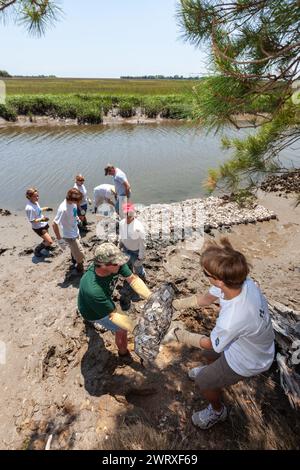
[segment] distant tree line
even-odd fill
[[[142,76],[121,76],[120,79],[125,79],[144,80],[198,80],[203,78],[204,77],[197,76],[193,76],[187,77],[176,75],[172,76],[156,75],[146,75]]]
[[[57,78],[56,75],[14,75],[13,78],[29,78],[33,79],[46,78]]]
[[[0,77],[7,78],[11,77],[11,76],[8,72],[4,70],[0,70]]]
[[[16,75],[12,75],[8,73],[8,72],[4,70],[0,70],[0,78],[58,78],[54,75]]]

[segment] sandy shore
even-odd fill
[[[37,261],[30,252],[39,241],[23,215],[0,216],[1,241],[0,246],[1,285],[0,316],[0,339],[6,350],[6,363],[1,365],[1,401],[0,449],[45,448],[49,435],[53,436],[51,447],[55,449],[87,449],[104,448],[119,436],[123,428],[129,426],[132,438],[145,443],[136,423],[142,421],[145,434],[151,431],[164,441],[161,445],[180,449],[299,448],[299,414],[292,410],[280,386],[276,365],[270,372],[245,384],[236,385],[225,395],[231,409],[230,420],[207,433],[194,430],[190,423],[191,412],[204,406],[194,387],[186,378],[187,368],[197,364],[199,352],[175,346],[164,346],[157,359],[157,366],[150,370],[144,370],[135,354],[133,364],[125,364],[117,357],[112,335],[108,332],[100,334],[83,323],[76,313],[76,302],[79,278],[69,274],[69,254],[57,252],[53,258]],[[245,225],[241,224],[222,230],[237,248],[244,252],[253,266],[252,276],[258,281],[268,298],[300,310],[300,208],[293,208],[294,199],[261,193],[259,203],[276,214],[279,219]],[[199,271],[199,250],[194,250],[188,259],[180,256],[180,244],[169,247],[153,247],[147,251],[146,265],[149,287],[153,288],[166,280],[174,281],[182,295],[206,289],[208,284]],[[183,312],[179,319],[194,331],[207,332],[213,327],[216,315],[215,307],[196,312]],[[95,236],[95,217],[89,213],[90,230],[83,239],[88,261],[92,259]],[[166,271],[163,260],[166,256],[170,267],[175,266],[182,271]],[[132,315],[138,315],[142,306],[138,303],[132,306]],[[222,232],[215,230],[208,237],[220,237]],[[117,288],[115,300],[120,298]]]

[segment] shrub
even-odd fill
[[[83,110],[80,110],[77,117],[78,119],[78,123],[81,124],[89,123],[90,124],[101,124],[103,121],[102,116],[99,110],[100,109],[85,109],[87,110],[81,109]]]
[[[124,118],[129,118],[135,115],[136,114],[136,110],[133,108],[131,104],[126,102],[121,102],[123,103],[120,103],[118,111],[119,115]]]
[[[164,108],[161,113],[161,117],[163,118],[172,119],[186,119],[192,116],[192,108],[190,105],[186,104],[180,104],[174,103],[166,106]]]
[[[15,110],[11,107],[3,104],[0,104],[0,117],[4,118],[5,120],[15,122],[17,119],[17,114]]]

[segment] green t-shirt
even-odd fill
[[[132,273],[127,264],[121,266],[118,273],[103,277],[98,276],[95,272],[94,264],[92,264],[82,278],[80,282],[78,298],[78,309],[83,317],[87,320],[93,321],[102,319],[115,310],[115,305],[111,298],[119,276],[128,277],[132,275]]]

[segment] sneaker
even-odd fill
[[[221,413],[218,413],[212,408],[211,403],[208,407],[200,411],[193,414],[192,416],[192,420],[193,424],[203,430],[208,429],[213,426],[219,422],[222,422],[226,420],[227,416],[227,409],[224,404]]]
[[[42,249],[40,252],[41,255],[45,257],[52,257],[53,255],[54,254],[50,253],[48,249]]]
[[[201,365],[203,366],[198,366],[189,370],[188,373],[188,377],[192,380],[194,381],[195,380],[197,375],[198,375],[200,371],[206,367],[206,365]]]

